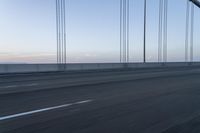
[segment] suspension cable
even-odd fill
[[[122,1],[124,0],[120,0],[120,63],[122,63],[122,9],[123,11],[122,5]]]
[[[58,28],[58,0],[56,0],[56,28],[57,42],[57,63],[59,63],[59,38],[58,35],[59,37],[58,33],[59,35]]]
[[[58,0],[58,38],[59,42],[58,47],[59,54],[58,52],[59,64],[62,62],[61,59],[61,27],[60,29],[61,25],[61,23],[60,25],[61,21],[60,19],[61,15],[61,10],[60,12],[61,8],[60,10],[60,3],[61,5],[60,0]]]
[[[129,13],[130,4],[129,0],[127,0],[127,62],[129,62],[129,16],[130,18]]]
[[[164,26],[163,41],[163,61],[166,62],[167,62],[167,34],[168,20],[168,0],[164,0]]]
[[[159,23],[158,38],[158,62],[161,62],[162,60],[162,26],[163,12],[163,0],[160,0],[159,3]]]
[[[146,12],[147,8],[146,10],[147,6],[147,2],[148,1],[144,0],[144,33],[143,44],[144,42],[143,46],[144,44],[143,49],[143,62],[146,63]]]
[[[190,5],[189,0],[185,0],[187,1],[186,12],[186,27],[185,40],[185,61],[188,62],[188,42],[189,38],[188,40],[189,30],[189,17]]]
[[[190,62],[193,62],[193,41],[194,27],[194,6],[195,5],[191,4],[191,26],[190,39]]]
[[[66,62],[66,15],[65,4],[65,0],[63,0],[63,21],[64,25],[63,23],[64,27],[63,25],[64,31],[64,62],[66,65],[67,60]]]

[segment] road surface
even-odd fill
[[[0,76],[0,133],[200,133],[200,68],[195,68],[174,68],[152,69],[147,69],[119,71],[111,71],[72,73],[57,73],[25,74],[12,74]]]

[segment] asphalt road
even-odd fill
[[[139,70],[88,72],[78,73],[52,73],[34,74],[0,75],[0,133],[200,133],[200,69],[196,68],[166,68],[164,69],[143,69]],[[17,90],[23,90],[18,92],[3,93],[6,89]],[[73,82],[73,85],[68,86],[69,82]],[[76,81],[82,81],[82,85]],[[31,91],[23,91],[27,89]],[[84,85],[83,82],[88,82]],[[96,81],[103,80],[100,82]]]

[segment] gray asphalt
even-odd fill
[[[153,69],[126,70],[104,71],[83,72],[71,73],[56,73],[12,74],[0,76],[0,90],[10,89],[9,86],[13,89],[20,90],[30,89],[30,91],[23,91],[8,93],[0,93],[0,119],[6,116],[11,116],[41,109],[69,104],[69,106],[53,109],[31,114],[26,114],[3,120],[0,120],[0,133],[200,133],[200,68],[194,68],[175,68]],[[82,84],[68,86],[68,82],[77,81],[87,81],[89,84]],[[28,86],[23,86],[23,84],[34,84],[38,85]],[[80,101],[90,100],[90,102],[82,103]],[[100,82],[95,82],[98,80],[104,80]],[[45,87],[47,89],[36,89]],[[9,88],[4,88],[6,86]]]

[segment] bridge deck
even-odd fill
[[[31,89],[31,91],[22,91],[4,94],[2,93],[0,97],[0,132],[17,133],[27,133],[31,132],[44,133],[52,133],[57,132],[62,133],[101,133],[105,132],[114,133],[128,132],[145,133],[175,133],[179,132],[184,133],[188,132],[193,133],[199,130],[198,121],[199,123],[200,105],[199,86],[200,72],[199,68],[183,68],[148,69],[129,71],[115,71],[83,73],[70,74],[60,73],[39,74],[11,75],[1,77],[0,88],[7,86],[7,89],[14,89],[18,90]],[[88,84],[81,84],[73,86],[66,85],[70,81],[77,80],[89,81]],[[48,86],[50,88],[41,89]]]

